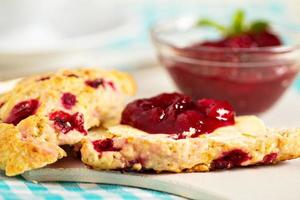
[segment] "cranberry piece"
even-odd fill
[[[12,109],[8,117],[5,121],[5,123],[9,123],[15,125],[17,125],[19,122],[28,117],[35,114],[39,106],[39,101],[36,99],[30,99],[32,100],[23,101],[15,105]]]
[[[111,81],[107,81],[106,84],[112,88],[114,90],[116,90],[116,88],[113,82]]]
[[[96,89],[100,87],[98,86],[103,86],[105,88],[107,86],[108,86],[115,90],[115,86],[113,82],[111,81],[105,81],[105,80],[101,78],[102,79],[98,79],[90,80],[85,81],[85,84]]]
[[[104,84],[104,80],[102,79],[95,79],[93,80],[89,80],[85,81],[86,85],[87,85],[96,89],[100,86],[102,86]]]
[[[84,128],[84,121],[83,116],[80,112],[79,114],[78,112],[72,115],[63,111],[57,111],[50,113],[49,118],[52,121],[54,121],[54,129],[64,134],[66,134],[70,131],[74,129],[80,132],[85,135],[87,135],[87,131]]]
[[[77,75],[73,74],[69,74],[65,76],[70,77],[79,78]]]
[[[77,100],[76,101],[76,96],[70,93],[64,93],[61,98],[61,101],[63,105],[66,109],[70,109],[76,104]]]
[[[122,114],[121,124],[126,124],[150,133],[156,133],[177,134],[177,136],[171,138],[182,139],[186,137],[182,133],[185,131],[192,131],[196,132],[191,137],[196,137],[201,134],[213,132],[215,129],[220,127],[234,124],[234,112],[230,104],[226,102],[209,99],[205,99],[195,102],[188,96],[177,93],[163,93],[163,94],[147,99],[140,99],[128,104]]]
[[[42,81],[49,80],[51,78],[48,76],[44,76],[46,77],[43,77],[39,79],[38,80],[38,81]]]
[[[72,117],[72,122],[73,128],[82,133],[85,135],[87,135],[87,131],[84,128],[84,118],[82,113],[76,112],[78,113],[73,114]]]
[[[54,126],[55,130],[59,131],[65,134],[72,130],[73,129],[72,124],[72,115],[69,114],[62,111],[57,111],[52,113],[51,113],[49,117],[50,120],[54,121]]]
[[[275,161],[276,161],[278,154],[276,153],[272,153],[265,155],[262,161],[263,164],[270,164],[274,162]]]
[[[136,164],[138,164],[145,165],[146,161],[145,159],[141,157],[137,157],[136,159],[128,161],[126,164],[126,167],[129,168]]]
[[[251,156],[247,153],[239,149],[235,149],[228,152],[223,153],[223,154],[220,158],[213,160],[212,164],[211,162],[211,167],[213,170],[222,169],[226,169],[239,166],[244,162],[251,159]]]
[[[108,138],[104,139],[97,140],[92,142],[93,144],[94,149],[98,152],[100,153],[104,151],[119,151],[120,149],[114,147],[113,140]]]

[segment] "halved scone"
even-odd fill
[[[150,134],[126,125],[118,125],[109,128],[107,132],[103,135],[103,130],[94,130],[94,137],[84,139],[82,145],[81,151],[82,161],[86,164],[94,169],[103,170],[132,170],[136,171],[145,170],[153,170],[157,172],[165,171],[174,172],[201,172],[220,169],[252,165],[273,164],[282,161],[300,157],[300,129],[270,129],[265,126],[261,120],[254,116],[243,116],[236,118],[236,123],[233,125],[219,128],[209,134],[204,134],[194,138],[176,139],[167,134]]]
[[[106,134],[100,133],[84,139],[81,153],[83,162],[95,169],[115,169],[146,170],[178,172],[187,171],[207,171],[219,169],[260,164],[268,164],[299,157],[300,153],[300,129],[292,129],[280,130],[267,128],[261,120],[254,116],[247,116],[235,117],[235,113],[231,105],[225,101],[210,99],[204,99],[194,100],[190,97],[179,93],[164,93],[154,97],[136,100],[128,104],[122,113],[121,125],[113,126],[108,129]]]

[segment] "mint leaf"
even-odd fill
[[[218,23],[208,19],[202,19],[198,21],[197,24],[199,26],[205,27],[209,27],[214,28],[220,31],[221,33],[226,34],[227,34],[227,30],[226,27]]]
[[[246,22],[245,16],[245,12],[243,10],[239,9],[234,14],[232,18],[232,22],[228,25],[223,25],[209,19],[202,19],[198,21],[196,25],[202,27],[209,27],[214,28],[220,32],[226,37],[229,37],[251,32],[260,32],[264,31],[269,27],[269,23],[266,21],[262,20],[258,20],[251,22]]]
[[[259,20],[255,20],[257,21],[253,21],[250,26],[249,31],[252,32],[260,32],[264,31],[269,27],[269,23],[267,21]]]
[[[244,11],[239,9],[240,10],[237,10],[233,16],[231,28],[230,32],[232,35],[236,35],[242,33],[245,29],[245,15]]]

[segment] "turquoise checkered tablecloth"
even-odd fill
[[[113,199],[124,200],[138,200],[143,199],[166,200],[178,200],[182,198],[164,193],[151,190],[146,190],[135,188],[126,187],[115,185],[94,184],[78,183],[71,182],[49,183],[34,183],[24,180],[21,176],[15,177],[7,177],[0,171],[0,199],[19,200],[17,199],[26,200],[45,199],[50,200],[59,199],[57,200],[72,199],[95,199],[99,200],[104,199],[115,200]]]
[[[182,198],[172,195],[156,191],[112,185],[75,183],[74,182],[62,183],[43,183],[37,184],[24,180],[21,176],[15,177],[7,177],[0,171],[0,199],[19,199],[23,200],[32,199],[30,200],[39,199],[108,199],[121,199],[119,200],[130,199],[136,200],[143,199],[161,199],[165,200],[182,199]],[[137,43],[145,44],[148,49],[150,45],[148,34],[148,28],[157,18],[161,18],[167,16],[178,15],[181,11],[190,12],[197,10],[203,15],[205,15],[211,11],[203,6],[189,6],[184,7],[174,4],[170,9],[170,6],[160,6],[161,2],[154,3],[151,1],[147,1],[147,5],[137,9],[140,13],[139,17],[143,22],[142,34],[141,32],[138,37],[133,40],[129,39],[117,41],[109,48],[122,48],[129,49]],[[281,20],[286,21],[282,17],[285,11],[282,5],[282,2],[278,0],[268,0],[263,5],[263,9],[259,9],[254,5],[251,9],[257,11],[261,10],[264,15]],[[223,6],[218,7],[222,12],[231,13],[233,8],[229,6],[225,10]],[[300,91],[300,80],[299,78],[294,86]],[[214,14],[218,14],[220,12],[215,12]],[[253,11],[248,13],[253,14]]]

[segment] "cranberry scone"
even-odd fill
[[[284,130],[267,128],[261,120],[254,116],[247,116],[235,117],[232,107],[226,102],[207,99],[203,99],[195,102],[186,96],[174,93],[172,94],[163,94],[153,98],[137,100],[127,105],[122,115],[122,125],[112,126],[107,131],[101,130],[94,130],[90,137],[84,138],[82,142],[81,155],[83,162],[94,169],[103,170],[153,170],[157,172],[167,171],[172,172],[201,172],[236,167],[253,165],[272,164],[282,161],[300,157],[300,129],[288,129]]]
[[[0,97],[1,106],[0,111],[0,121],[6,123],[16,125],[28,117],[33,115],[38,116],[40,121],[39,128],[41,132],[45,132],[52,136],[57,136],[59,145],[78,143],[91,127],[118,123],[120,119],[120,114],[123,108],[124,98],[135,93],[135,85],[131,77],[127,74],[115,71],[106,71],[97,69],[83,69],[81,70],[63,70],[53,74],[41,75],[26,78],[18,83],[14,89]]]
[[[0,150],[0,155],[7,155],[0,158],[0,168],[6,170],[7,175],[14,175],[30,169],[44,166],[45,164],[54,162],[65,155],[65,152],[58,146],[63,145],[73,145],[77,143],[88,134],[88,130],[93,127],[113,125],[119,122],[124,103],[126,97],[135,93],[135,84],[132,78],[128,74],[115,71],[108,71],[97,69],[80,69],[78,70],[62,70],[58,72],[44,75],[33,76],[22,80],[10,91],[0,96],[0,116],[1,128],[4,130],[0,133],[2,148]],[[21,159],[23,163],[18,166],[19,168],[10,172],[11,163],[17,162]],[[21,141],[14,143],[13,141],[4,145],[2,142],[12,140]],[[38,160],[39,156],[47,160]],[[28,153],[36,150],[35,154]],[[9,148],[4,148],[5,145],[9,145]],[[27,153],[19,153],[23,151]]]

